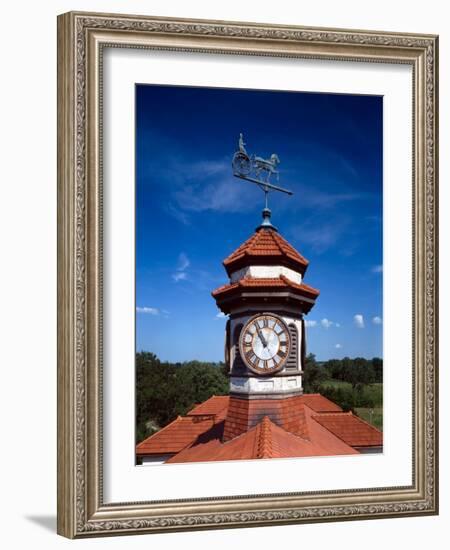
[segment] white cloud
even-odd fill
[[[204,178],[211,176],[215,176],[220,173],[226,173],[229,168],[229,162],[225,159],[220,160],[214,159],[216,160],[205,160],[197,161],[193,163],[189,166],[189,173],[190,177],[195,179]]]
[[[171,203],[170,203],[166,205],[166,211],[171,215],[178,221],[184,225],[188,226],[191,224],[189,216],[178,207]]]
[[[382,324],[382,320],[381,317],[377,316],[373,317],[372,320],[373,324],[377,325],[381,325]]]
[[[383,266],[381,265],[375,265],[372,269],[371,271],[374,273],[382,273],[383,271]]]
[[[186,271],[190,265],[190,261],[187,255],[183,252],[181,252],[178,258],[178,262],[176,270],[172,275],[172,279],[176,282],[187,279],[188,277]]]
[[[335,346],[336,349],[342,349],[343,346],[341,345],[343,344],[337,343]]]
[[[330,320],[326,318],[324,318],[320,321],[312,320],[305,320],[305,326],[309,328],[319,326],[319,322],[323,328],[328,329],[333,326],[338,327],[342,326],[340,324]]]
[[[349,221],[343,218],[335,219],[328,217],[327,220],[316,220],[308,219],[302,224],[291,229],[293,236],[301,242],[309,245],[317,254],[321,254],[337,244],[341,237],[348,231]]]
[[[183,252],[179,255],[178,259],[178,263],[177,270],[180,271],[185,271],[190,265],[190,261],[186,254]]]
[[[185,272],[176,272],[172,274],[172,277],[175,282],[177,282],[181,280],[186,280],[187,278],[187,273]]]
[[[230,159],[226,158],[219,161],[204,161],[191,164],[182,163],[179,168],[184,183],[176,189],[172,195],[174,201],[180,210],[186,212],[202,212],[206,211],[221,212],[248,212],[254,202],[254,192],[251,186],[244,185],[230,177]]]
[[[353,320],[354,318],[354,323],[357,328],[364,328],[365,326],[364,322],[364,318],[362,314],[355,314]]]
[[[362,193],[346,192],[331,193],[317,189],[319,188],[313,189],[305,185],[297,184],[295,189],[300,193],[302,193],[302,203],[309,208],[318,209],[329,209],[334,208],[346,203],[370,199],[372,194],[361,192]]]
[[[136,307],[136,312],[138,313],[142,313],[154,315],[158,315],[160,314],[160,310],[158,308],[148,307],[147,306],[141,307],[137,306],[139,307]]]
[[[215,317],[215,319],[223,319],[227,318],[227,315],[222,312],[218,312]]]
[[[159,181],[170,183],[172,191],[171,196],[171,202],[175,208],[168,212],[184,225],[190,223],[189,212],[217,211],[222,212],[249,212],[254,204],[254,188],[230,177],[230,170],[231,154],[222,158],[208,159],[193,162],[183,156],[177,143],[162,139],[166,150],[172,151],[170,157],[164,156],[154,161],[148,168],[149,174],[155,175],[155,161],[157,165],[156,172]],[[367,193],[353,193],[349,192],[329,193],[318,191],[296,184],[294,188],[296,193],[303,197],[302,206],[313,210],[334,208],[342,203],[346,203],[350,201],[364,200],[372,196]],[[346,159],[341,159],[346,171],[352,172],[352,167]],[[287,201],[286,208],[296,208],[295,201]],[[189,216],[179,215],[180,210]],[[155,136],[158,140],[162,140],[161,136]],[[333,159],[333,166],[337,159]]]

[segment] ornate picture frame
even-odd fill
[[[58,533],[69,538],[214,528],[248,527],[280,524],[438,514],[438,332],[437,224],[438,140],[438,37],[431,35],[298,27],[278,25],[71,12],[58,17]],[[162,501],[130,502],[105,503],[103,497],[103,422],[102,399],[103,363],[103,217],[102,97],[103,53],[105,48],[129,48],[223,54],[402,64],[412,66],[413,82],[412,220],[413,250],[413,353],[412,484],[408,486],[352,489],[297,493],[268,494]]]

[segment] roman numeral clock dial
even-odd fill
[[[283,320],[277,316],[270,314],[260,314],[251,318],[242,329],[239,341],[239,347],[242,359],[249,369],[259,374],[272,374],[282,369],[286,361],[290,351],[290,340],[288,328]]]

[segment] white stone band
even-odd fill
[[[230,282],[232,283],[236,282],[245,277],[257,278],[278,278],[283,275],[292,281],[298,284],[302,283],[302,277],[300,273],[284,266],[249,266],[233,272],[230,277]]]
[[[302,390],[301,375],[295,375],[291,376],[265,377],[230,377],[230,392],[236,394],[243,394],[262,395],[290,393],[300,393]]]

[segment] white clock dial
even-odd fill
[[[240,351],[242,359],[251,370],[260,373],[268,374],[276,372],[282,368],[289,354],[290,348],[290,341],[288,328],[282,319],[277,316],[270,314],[262,314],[251,318],[243,328],[240,337]]]

